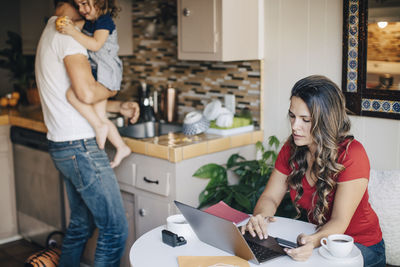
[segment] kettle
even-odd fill
[[[138,122],[146,122],[153,121],[153,123],[156,119],[155,118],[154,111],[152,105],[152,98],[150,97],[150,93],[152,86],[148,85],[144,82],[142,82],[139,87],[138,90],[139,99],[140,113],[139,117]]]

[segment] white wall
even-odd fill
[[[287,119],[290,91],[296,81],[309,75],[320,74],[327,76],[340,86],[341,82],[342,60],[342,0],[265,0],[265,48],[264,73],[264,109],[263,116],[265,138],[275,134],[282,142],[290,133],[289,123]],[[365,117],[352,116],[352,132],[357,139],[362,142],[369,156],[372,168],[379,169],[400,169],[400,120],[380,119]]]

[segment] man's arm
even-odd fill
[[[106,88],[95,80],[92,74],[90,65],[88,60],[86,56],[82,54],[75,54],[64,57],[64,63],[69,77],[71,82],[72,89],[79,100],[84,103],[88,104],[92,104],[109,98],[113,96],[118,92],[114,91],[111,91]]]

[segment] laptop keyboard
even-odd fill
[[[263,246],[251,241],[247,240],[246,240],[249,246],[253,252],[259,262],[263,262],[269,259],[282,255],[282,253],[277,252],[273,250]]]

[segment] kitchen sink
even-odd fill
[[[118,127],[119,132],[122,136],[140,139],[153,137],[163,135],[170,133],[182,132],[182,124],[171,123],[159,122],[155,122],[149,121],[151,122],[143,122],[130,125],[122,127]]]

